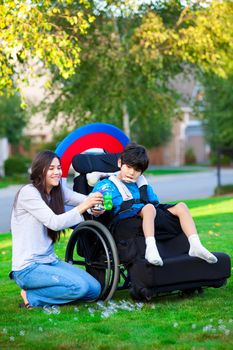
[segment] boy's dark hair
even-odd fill
[[[132,167],[136,170],[141,172],[142,173],[147,169],[149,164],[149,160],[145,147],[141,145],[139,145],[135,143],[129,143],[125,148],[120,157],[121,163],[122,165],[125,164]]]

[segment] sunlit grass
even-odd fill
[[[214,215],[219,214],[217,215],[231,213],[233,214],[233,199],[231,199],[227,200],[227,206],[226,203],[226,199],[222,201],[219,199],[220,200],[216,203],[211,203],[204,205],[200,205],[199,207],[195,208],[192,209],[192,215],[194,218],[208,215]]]
[[[127,291],[119,291],[115,293],[113,300],[117,306],[109,316],[103,317],[103,309],[95,304],[78,303],[77,305],[68,305],[60,308],[60,313],[46,313],[41,309],[34,309],[30,311],[19,309],[17,304],[21,301],[18,287],[8,277],[11,264],[11,234],[0,235],[1,254],[0,283],[0,349],[31,349],[108,350],[132,350],[136,349],[149,350],[157,349],[186,350],[194,349],[223,350],[232,350],[233,338],[233,282],[231,277],[228,281],[227,286],[219,289],[209,288],[203,294],[190,298],[184,298],[177,295],[172,295],[155,298],[152,302],[139,307],[130,299]],[[187,201],[195,217],[199,233],[204,244],[212,251],[222,251],[228,253],[233,259],[233,222],[232,218],[233,202],[233,197],[218,198]],[[63,259],[70,232],[67,232],[56,246],[57,254]],[[131,306],[131,310],[125,310],[122,303],[123,299]]]

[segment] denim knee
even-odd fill
[[[84,296],[85,297],[89,290],[89,286],[87,282],[83,280],[82,283],[75,283],[70,286],[70,292],[75,296],[75,300],[76,298],[78,299],[80,298],[81,300]]]
[[[93,297],[94,299],[98,298],[101,292],[101,287],[100,283],[96,280],[96,282],[94,286],[92,288]]]
[[[72,292],[76,295],[76,299],[91,300],[97,299],[101,292],[101,287],[100,283],[96,280],[90,282],[84,280],[83,279],[82,284],[78,283],[77,284],[73,284],[71,288]]]

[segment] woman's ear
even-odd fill
[[[118,160],[118,167],[121,168],[122,163],[120,157]]]

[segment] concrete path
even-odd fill
[[[0,232],[8,232],[10,229],[10,218],[14,200],[15,195],[22,186],[23,185],[14,185],[1,189],[0,190]]]
[[[157,194],[161,202],[173,201],[180,200],[190,199],[205,198],[212,196],[217,185],[217,174],[216,169],[212,169],[205,172],[187,173],[180,174],[174,175],[158,176],[152,176],[148,177],[148,181],[152,184],[154,190]],[[221,169],[221,184],[224,185],[229,184],[233,184],[233,169]]]
[[[211,169],[206,172],[171,175],[157,176],[148,176],[149,181],[158,195],[161,202],[173,201],[198,198],[204,198],[212,196],[217,184],[216,169]],[[10,229],[10,216],[15,195],[21,186],[10,186],[0,190],[0,232],[8,232]],[[233,169],[223,169],[221,172],[221,176],[222,184],[233,184]]]

